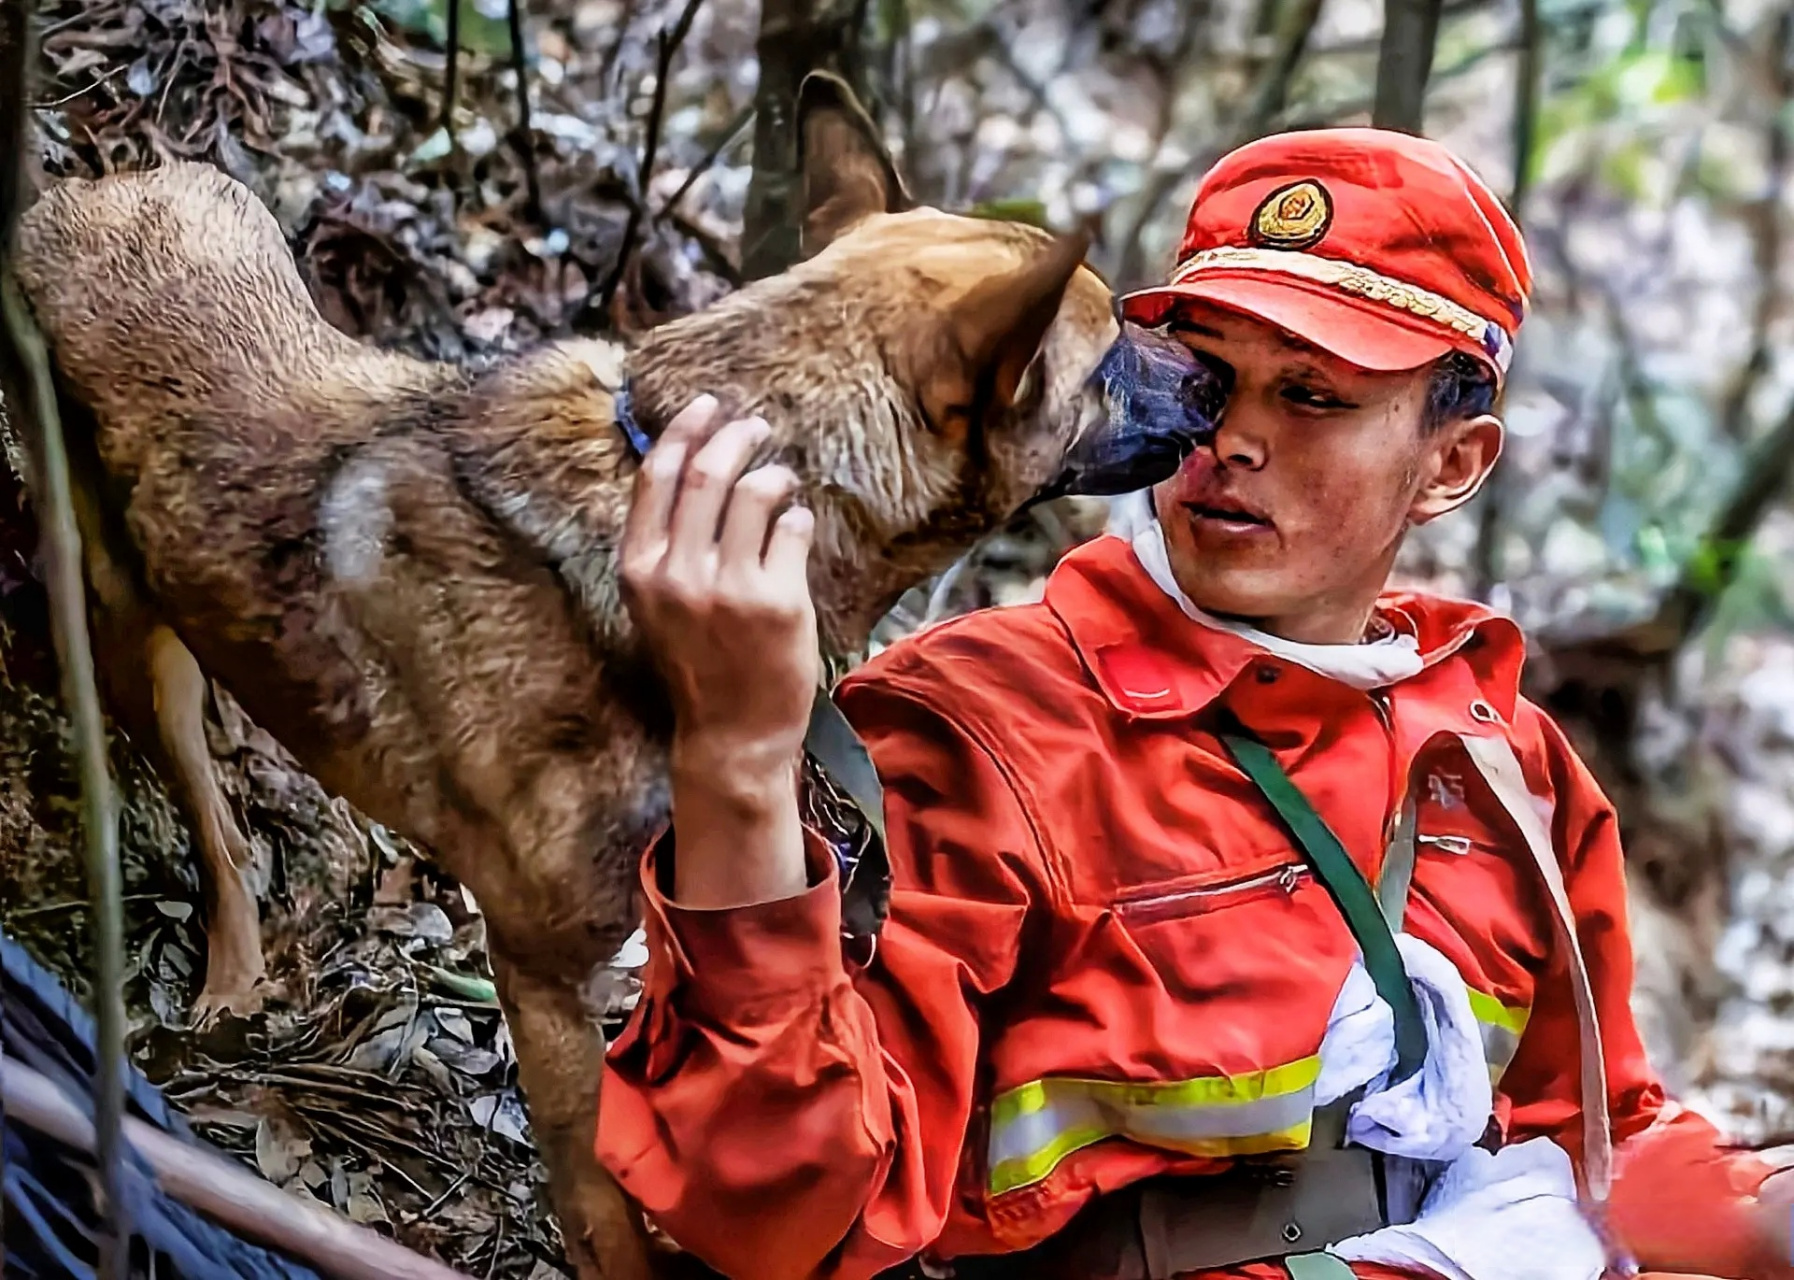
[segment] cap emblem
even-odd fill
[[[1262,202],[1253,217],[1248,237],[1254,244],[1288,250],[1305,249],[1317,243],[1326,233],[1333,214],[1332,200],[1323,186],[1312,180],[1305,180],[1277,189]]]

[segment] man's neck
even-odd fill
[[[1320,645],[1354,645],[1372,638],[1368,633],[1374,614],[1374,598],[1368,602],[1310,605],[1298,613],[1260,618],[1235,617],[1231,619],[1276,637],[1296,643]]]

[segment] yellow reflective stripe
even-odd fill
[[[1472,988],[1469,992],[1471,1008],[1480,1026],[1491,1082],[1498,1084],[1517,1051],[1521,1037],[1530,1019],[1531,1009],[1525,1006],[1506,1006],[1495,998]]]
[[[1258,1072],[1166,1082],[1132,1082],[1049,1076],[1006,1091],[992,1102],[989,1145],[990,1193],[999,1194],[1043,1180],[1066,1156],[1107,1138],[1124,1137],[1142,1144],[1211,1159],[1306,1147],[1312,1123],[1313,1089],[1321,1065],[1316,1055]]]
[[[1508,1029],[1517,1037],[1523,1033],[1530,1018],[1531,1008],[1526,1006],[1510,1007],[1503,1004],[1496,998],[1471,988],[1468,993],[1472,1010],[1479,1022]]]
[[[991,1112],[993,1125],[1006,1124],[1018,1116],[1045,1109],[1050,1094],[1068,1089],[1122,1107],[1203,1107],[1236,1104],[1294,1092],[1315,1084],[1321,1067],[1318,1054],[1285,1065],[1234,1076],[1199,1077],[1181,1081],[1157,1082],[1126,1082],[1063,1076],[1046,1077],[1008,1090],[993,1100]]]

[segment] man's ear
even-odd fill
[[[948,434],[963,432],[988,415],[1004,412],[1014,405],[1025,375],[1057,313],[1070,281],[1083,262],[1090,240],[1085,233],[1060,236],[1042,246],[1021,266],[978,282],[951,307],[944,325],[942,354],[924,378],[920,392],[923,410],[934,428]]]
[[[804,209],[800,243],[804,258],[813,255],[861,220],[876,213],[903,211],[911,202],[874,124],[844,80],[828,72],[810,72],[800,87],[798,102],[798,158],[804,184]]]
[[[1421,525],[1462,506],[1476,495],[1492,471],[1501,453],[1504,440],[1504,427],[1500,419],[1490,413],[1444,425],[1438,428],[1439,436],[1432,444],[1437,451],[1432,476],[1421,485],[1410,508],[1410,523]]]

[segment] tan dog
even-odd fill
[[[22,220],[17,271],[49,340],[74,424],[94,464],[79,474],[97,610],[116,618],[126,657],[153,656],[165,740],[196,812],[212,790],[198,727],[199,668],[216,678],[329,789],[431,849],[484,908],[498,985],[567,1246],[583,1277],[633,1278],[649,1272],[639,1225],[591,1153],[603,1045],[581,990],[636,926],[636,859],[668,816],[666,699],[619,600],[615,556],[637,464],[617,423],[616,398],[626,376],[636,419],[650,435],[699,392],[715,393],[727,415],[762,414],[818,519],[810,569],[824,647],[852,653],[898,596],[1011,515],[1056,472],[1069,446],[1102,415],[1091,376],[1116,333],[1107,288],[1081,263],[1083,246],[1016,225],[913,209],[859,110],[834,81],[816,78],[803,93],[808,261],[650,334],[622,369],[607,367],[596,344],[558,343],[480,371],[421,362],[362,346],[321,322],[274,220],[246,189],[210,168],[187,165],[56,186]],[[241,899],[213,910],[213,948],[256,916],[253,899],[228,875]]]

